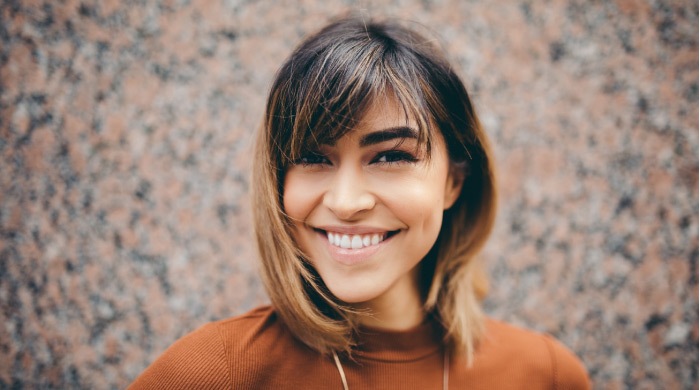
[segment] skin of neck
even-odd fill
[[[370,313],[365,316],[360,316],[360,323],[365,326],[382,329],[397,331],[407,330],[415,327],[422,323],[425,316],[421,294],[419,293],[418,278],[419,267],[415,267],[412,271],[410,277],[401,279],[387,291],[383,294],[370,301],[355,305],[358,308],[366,310]]]

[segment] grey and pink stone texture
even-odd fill
[[[598,389],[698,389],[698,2],[642,0],[590,1],[299,1],[2,1],[0,12],[0,388],[123,388],[173,341],[206,322],[236,315],[268,301],[258,278],[250,208],[250,168],[259,162],[252,153],[253,136],[261,120],[267,91],[277,68],[299,40],[337,15],[349,11],[416,21],[436,35],[466,82],[495,149],[500,194],[498,223],[483,256],[493,284],[484,307],[491,316],[555,335],[581,357]]]

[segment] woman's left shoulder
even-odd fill
[[[515,364],[524,373],[531,377],[535,376],[540,378],[543,383],[550,382],[555,389],[591,389],[591,384],[585,367],[579,358],[560,342],[550,335],[536,332],[493,319],[486,319],[486,331],[478,354],[483,355],[495,362],[501,360],[497,357],[507,358],[511,365]]]

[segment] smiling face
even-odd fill
[[[415,120],[407,118],[397,104],[390,100],[385,104],[372,105],[359,124],[335,143],[307,153],[289,167],[285,175],[283,200],[285,210],[294,223],[293,235],[296,242],[320,275],[327,287],[339,299],[350,304],[367,303],[362,307],[373,307],[372,303],[402,299],[418,297],[417,265],[433,246],[439,234],[444,210],[452,205],[459,195],[462,184],[451,177],[445,144],[439,133],[433,136],[430,159],[424,147],[419,147]]]

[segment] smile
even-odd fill
[[[328,240],[331,245],[345,249],[360,249],[362,248],[376,245],[383,241],[387,235],[387,233],[382,233],[366,234],[362,235],[358,234],[344,234],[340,233],[326,232]]]

